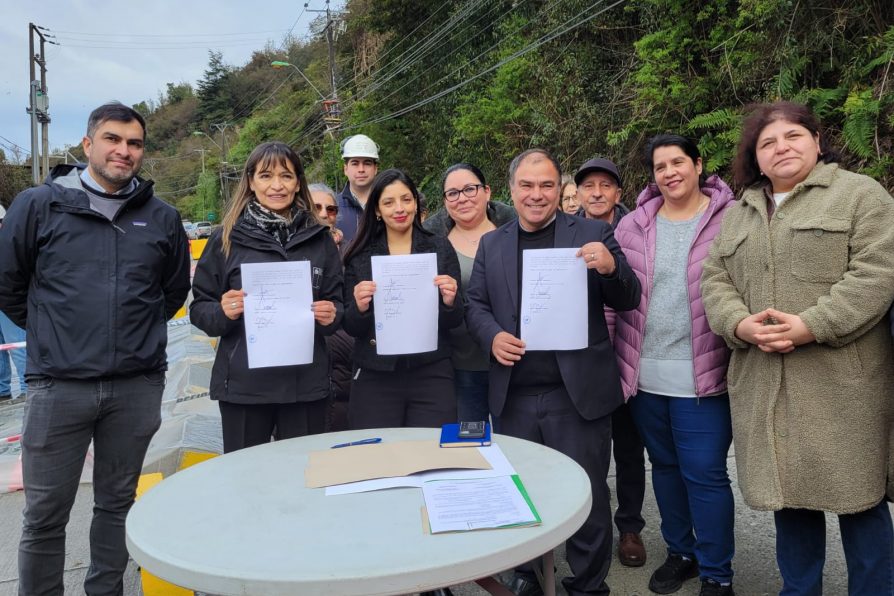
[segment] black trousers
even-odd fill
[[[590,479],[593,504],[589,515],[581,528],[566,541],[566,557],[574,577],[563,579],[563,584],[569,595],[590,594],[609,594],[605,581],[611,561],[612,536],[610,498],[607,480],[611,454],[611,415],[594,420],[585,420],[578,412],[563,386],[545,393],[529,394],[522,388],[510,388],[499,422],[501,433],[542,444],[559,451],[572,459],[584,469]],[[518,568],[519,573],[530,573],[530,566]]]
[[[615,482],[618,506],[614,516],[614,522],[619,532],[641,533],[645,525],[642,510],[646,485],[644,445],[634,422],[630,407],[625,403],[612,413],[612,437],[616,476]]]
[[[325,432],[328,407],[328,398],[307,402],[300,402],[281,404],[241,404],[223,401],[218,401],[222,423],[224,453],[270,442],[271,437],[281,440]]]
[[[357,370],[353,380],[348,412],[348,424],[351,429],[410,427],[440,427],[444,424],[457,422],[457,412],[453,367],[449,357],[431,363],[401,368],[394,371],[379,371],[363,368]]]

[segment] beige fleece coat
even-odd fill
[[[756,509],[804,508],[841,514],[863,511],[876,505],[886,493],[894,408],[894,357],[887,313],[894,296],[894,200],[877,181],[821,162],[768,219],[766,189],[749,189],[728,212],[702,271],[702,296],[710,326],[734,350],[727,374],[739,481],[746,503]],[[735,329],[742,318],[770,307],[799,315],[818,341],[798,347],[790,354],[766,353],[734,336]]]

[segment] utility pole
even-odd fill
[[[198,152],[201,154],[202,174],[205,174],[205,153],[207,152],[211,152],[209,151],[211,150],[202,148],[200,149],[194,149],[193,152]]]
[[[29,22],[29,78],[30,98],[28,112],[31,117],[31,149],[32,181],[34,185],[39,185],[41,178],[41,169],[44,177],[49,174],[49,151],[48,126],[51,120],[49,115],[46,79],[46,61],[45,44],[59,45],[55,42],[48,40],[42,31],[46,29]],[[41,122],[42,148],[38,148],[37,123]],[[35,35],[40,39],[40,49],[39,54],[35,54]],[[35,64],[40,65],[40,80],[36,78]],[[42,153],[42,164],[40,158]]]
[[[325,13],[326,17],[326,22],[324,30],[328,47],[329,71],[330,79],[331,99],[323,101],[325,113],[324,120],[328,125],[330,134],[341,124],[341,114],[340,105],[337,92],[335,49],[336,33],[335,28],[339,21],[339,17],[333,18],[330,8],[330,0],[325,1],[326,6],[325,10],[311,9],[307,9],[307,3],[304,8],[311,12]]]
[[[329,0],[326,0],[326,16],[327,22],[325,31],[327,40],[329,64],[332,99],[338,101],[336,82],[336,74],[335,55],[334,34],[333,29],[334,25],[334,21],[332,20],[329,5]]]
[[[221,152],[221,157],[219,169],[221,196],[220,207],[223,208],[224,204],[230,199],[229,188],[229,180],[226,172],[227,166],[227,141],[225,131],[227,127],[232,124],[228,122],[222,123],[212,123],[211,126],[218,130],[221,134],[222,141],[220,146]]]

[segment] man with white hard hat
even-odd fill
[[[347,138],[342,145],[342,156],[344,160],[344,173],[348,180],[348,184],[338,198],[338,227],[344,235],[343,245],[347,246],[353,239],[356,234],[358,224],[378,168],[379,153],[377,144],[365,135],[359,134]]]

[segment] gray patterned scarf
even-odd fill
[[[296,226],[292,224],[298,224],[300,208],[293,204],[288,218],[275,213],[261,205],[256,199],[252,199],[247,205],[243,215],[243,220],[250,224],[255,226],[273,236],[280,245],[284,246],[295,232]]]

